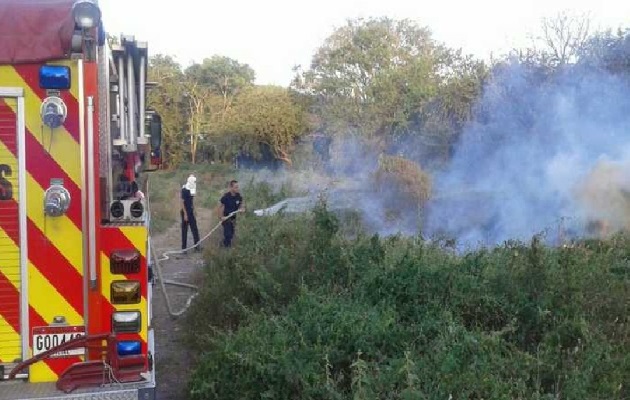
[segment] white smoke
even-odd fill
[[[480,100],[474,120],[463,132],[450,168],[436,177],[438,189],[445,192],[461,186],[488,194],[479,211],[486,213],[488,218],[482,224],[469,218],[475,210],[457,207],[447,202],[436,201],[432,204],[427,227],[429,232],[450,231],[463,241],[490,244],[495,244],[509,239],[526,240],[534,234],[553,227],[562,217],[574,219],[574,234],[583,235],[590,219],[606,219],[627,218],[628,207],[620,191],[628,186],[628,170],[630,137],[630,94],[628,82],[600,71],[572,68],[565,73],[543,82],[522,65],[512,65],[492,80]],[[613,163],[602,169],[601,160],[608,160]]]

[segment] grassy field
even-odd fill
[[[239,218],[236,246],[229,250],[206,248],[207,264],[200,294],[187,316],[188,344],[198,355],[189,385],[190,399],[603,399],[630,399],[630,238],[619,235],[608,241],[587,241],[565,248],[546,248],[536,237],[529,243],[506,243],[503,247],[458,255],[416,238],[346,235],[347,220],[329,212],[323,203],[315,211],[301,215],[258,218],[249,215]],[[253,180],[242,190],[253,208],[268,205],[288,194]],[[205,169],[199,174],[214,194],[203,204],[212,205],[232,171],[216,168]],[[172,179],[183,182],[187,170],[154,176],[152,186],[159,182],[169,191],[178,190]],[[166,225],[172,222],[168,194],[154,208],[154,218]]]

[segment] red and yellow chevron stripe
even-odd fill
[[[144,354],[147,350],[147,282],[142,281],[147,275],[146,250],[147,231],[145,226],[121,227],[107,226],[96,232],[99,240],[97,271],[100,281],[99,290],[86,295],[84,289],[87,268],[84,264],[82,203],[81,144],[84,139],[79,110],[84,106],[80,99],[79,86],[80,74],[77,61],[48,62],[71,67],[72,85],[71,90],[60,93],[68,109],[68,116],[63,126],[52,132],[41,124],[40,106],[47,93],[38,86],[39,65],[0,66],[0,87],[23,87],[25,110],[26,182],[18,182],[26,187],[26,199],[18,199],[16,190],[5,206],[17,214],[19,201],[26,201],[28,245],[28,276],[21,279],[28,279],[29,328],[47,326],[58,316],[64,316],[69,325],[83,325],[89,320],[88,333],[111,332],[111,316],[113,311],[138,310],[143,314],[142,332],[132,335],[121,335],[121,339],[141,340]],[[113,250],[137,248],[142,254],[141,274],[125,276],[121,279],[137,279],[141,281],[142,299],[139,305],[112,305],[110,301],[110,283],[122,277],[111,275],[109,267],[109,256]],[[66,215],[54,218],[45,218],[42,205],[45,191],[53,179],[61,179],[70,193],[72,201]],[[28,379],[33,382],[55,381],[66,368],[81,359],[76,357],[51,359],[31,366]],[[7,341],[21,341],[19,314],[4,311],[0,304],[0,334]],[[19,255],[19,233],[0,219],[0,245]],[[16,300],[20,295],[20,276],[6,275],[0,265],[0,292]],[[0,157],[17,167],[12,179],[17,180],[18,151],[17,142],[8,140],[4,136],[0,138]],[[0,110],[17,116],[17,103],[0,99]],[[86,93],[96,90],[94,74],[94,82],[84,85]],[[9,359],[16,354],[0,354],[0,362]],[[32,335],[29,335],[30,355],[32,354]],[[86,67],[89,74],[95,72]]]
[[[85,321],[83,285],[84,278],[83,263],[82,228],[80,131],[78,109],[78,73],[77,62],[65,62],[72,70],[72,89],[62,96],[69,109],[68,117],[65,125],[52,133],[42,126],[39,110],[45,94],[38,86],[39,65],[26,65],[17,67],[0,66],[0,87],[23,87],[25,111],[26,182],[18,183],[26,186],[26,199],[19,199],[26,202],[28,246],[28,276],[21,279],[28,279],[29,328],[49,325],[56,316],[63,316],[69,325],[83,325]],[[45,218],[42,205],[45,190],[49,187],[51,179],[61,179],[73,198],[67,216],[56,218]],[[46,360],[31,367],[29,376],[31,381],[54,381],[69,365],[80,360],[75,357]],[[17,166],[17,148],[16,144],[1,142],[0,153],[13,160]],[[4,101],[4,107],[17,115],[17,103]],[[6,232],[15,247],[19,249],[19,237]],[[20,287],[12,281],[15,291],[19,294]],[[29,344],[32,353],[32,335],[29,335]],[[18,198],[14,200],[14,209],[18,209]],[[20,337],[20,330],[15,330],[16,337]]]

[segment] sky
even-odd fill
[[[410,19],[431,29],[435,39],[453,48],[462,48],[465,52],[487,59],[491,53],[500,54],[512,48],[527,46],[532,33],[536,33],[542,18],[566,10],[577,13],[589,13],[594,28],[609,28],[630,27],[630,1],[614,0],[533,0],[516,2],[492,0],[321,0],[306,2],[282,0],[245,0],[237,1],[181,0],[160,2],[153,0],[99,0],[105,28],[112,35],[127,34],[148,42],[151,55],[159,53],[172,55],[184,66],[216,54],[230,57],[250,65],[256,72],[256,83],[287,86],[293,76],[292,68],[297,64],[307,68],[314,53],[335,28],[344,25],[348,19],[386,16],[399,19]]]

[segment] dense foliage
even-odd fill
[[[248,65],[222,55],[214,55],[185,69],[170,56],[158,54],[150,59],[150,78],[160,85],[149,93],[149,105],[161,113],[165,129],[164,154],[166,166],[175,167],[182,162],[232,162],[237,155],[245,154],[255,160],[278,160],[287,165],[294,165],[299,154],[298,144],[308,142],[309,132],[335,139],[356,134],[380,152],[397,153],[424,163],[447,163],[464,127],[473,117],[475,105],[483,94],[484,86],[509,65],[517,63],[530,70],[535,85],[543,84],[556,73],[582,65],[605,69],[611,72],[627,74],[630,56],[628,31],[610,32],[591,32],[588,19],[562,13],[556,17],[544,20],[541,27],[542,35],[535,40],[530,48],[520,49],[486,62],[446,46],[433,38],[431,30],[413,21],[376,18],[350,20],[333,31],[315,52],[309,67],[296,66],[294,79],[288,88],[255,85],[255,71]]]
[[[450,248],[416,238],[366,236],[355,214],[333,215],[324,204],[308,215],[239,216],[235,248],[228,250],[206,247],[207,264],[201,292],[188,315],[189,345],[199,353],[189,385],[191,399],[618,399],[630,399],[630,237],[620,235],[605,241],[585,241],[556,248],[546,247],[538,236],[529,243],[508,242],[496,248],[460,254]],[[201,186],[213,194],[200,201],[204,207],[213,207],[227,180],[217,164],[232,162],[236,156],[280,160],[287,166],[303,165],[296,158],[313,156],[298,145],[315,132],[313,149],[325,161],[333,158],[326,145],[339,139],[369,147],[366,158],[356,149],[340,156],[360,169],[378,159],[367,184],[379,192],[394,185],[415,210],[436,194],[436,166],[453,164],[453,151],[460,138],[475,142],[475,134],[497,141],[528,141],[528,134],[548,132],[536,129],[539,113],[522,93],[548,94],[556,81],[581,71],[607,71],[624,80],[630,77],[630,31],[589,34],[588,25],[563,15],[544,22],[544,35],[533,47],[484,63],[433,40],[430,30],[411,21],[383,18],[351,21],[335,30],[316,52],[309,68],[298,68],[291,88],[254,85],[255,71],[235,60],[216,55],[184,70],[169,56],[159,55],[151,58],[151,78],[161,85],[150,93],[149,103],[161,113],[164,123],[165,162],[181,170],[160,174],[164,186],[174,178],[182,182],[190,163],[215,162],[213,168],[198,168]],[[151,210],[163,227],[176,221],[178,183],[162,191],[162,204]],[[249,210],[267,206],[283,198],[286,192],[244,183]],[[508,120],[509,125],[493,124],[493,117]],[[464,130],[476,124],[487,128],[475,130]],[[477,159],[488,158],[488,152],[480,152]]]
[[[213,253],[206,271],[204,289],[189,316],[191,343],[201,355],[190,383],[191,399],[464,399],[622,399],[630,397],[630,266],[629,239],[621,236],[607,242],[585,242],[558,249],[545,248],[536,237],[530,244],[508,242],[500,248],[459,255],[415,239],[366,237],[350,240],[339,235],[339,228],[345,223],[321,206],[310,215],[242,220],[235,249]]]

